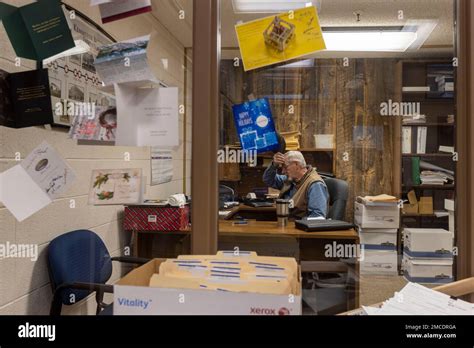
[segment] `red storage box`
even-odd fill
[[[124,213],[124,220],[123,224],[124,230],[137,231],[181,231],[188,230],[190,226],[189,219],[189,205],[182,208],[176,207],[170,207],[148,206],[141,205],[139,206],[126,206]]]

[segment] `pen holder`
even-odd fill
[[[289,210],[290,200],[278,199],[276,202],[277,221],[277,225],[280,227],[286,227],[288,224],[289,214]]]

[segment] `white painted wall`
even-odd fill
[[[150,186],[150,148],[87,146],[80,146],[74,141],[67,138],[67,130],[57,129],[47,130],[43,127],[34,127],[16,130],[0,127],[0,173],[17,164],[14,160],[15,153],[20,152],[23,158],[44,140],[54,147],[67,161],[78,175],[72,188],[52,204],[21,223],[17,222],[7,209],[0,205],[0,243],[17,243],[38,244],[40,253],[39,261],[33,262],[28,259],[0,259],[0,315],[48,314],[52,296],[47,272],[45,252],[50,241],[57,236],[76,229],[89,229],[96,232],[104,241],[112,256],[120,255],[123,249],[129,243],[130,235],[121,229],[123,206],[89,206],[87,202],[91,170],[101,168],[142,168],[147,182],[145,198],[165,198],[171,194],[183,191],[185,186],[188,194],[191,190],[190,176],[191,166],[191,89],[187,88],[187,96],[185,101],[185,59],[188,59],[187,85],[191,87],[191,60],[185,57],[185,48],[150,13],[104,25],[105,30],[119,41],[149,34],[153,29],[158,33],[159,47],[158,52],[153,52],[154,67],[158,72],[158,78],[170,86],[178,86],[180,91],[179,102],[186,105],[186,123],[184,115],[180,115],[180,145],[173,153],[174,174],[172,182],[157,186]],[[16,68],[12,62],[15,55],[2,26],[0,24],[0,68],[10,72],[33,69],[35,65],[32,61],[22,60],[22,68]],[[69,0],[68,3],[91,18],[97,23],[101,23],[97,7],[89,7],[89,0]],[[94,298],[89,299],[70,307],[63,309],[63,314],[95,314]],[[110,282],[116,281],[126,269],[115,263],[114,271]],[[6,2],[18,6],[32,1],[12,0]],[[131,154],[131,161],[126,163],[123,159],[125,151]],[[166,71],[161,62],[161,58],[168,59],[168,68]],[[76,201],[76,209],[70,209],[69,203],[72,198]],[[183,137],[186,129],[187,137]]]

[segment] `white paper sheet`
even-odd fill
[[[138,88],[124,84],[118,84],[114,86],[117,99],[117,121],[118,125],[116,139],[116,145],[121,146],[150,146],[171,147],[179,145],[179,126],[178,103],[178,88]]]
[[[52,202],[51,198],[43,191],[20,165],[17,165],[1,174],[2,194],[2,202],[18,221],[21,222],[30,216],[48,205]]]
[[[166,150],[161,150],[157,148],[151,148],[151,185],[157,185],[169,182],[173,179],[173,162],[172,151]]]
[[[413,283],[408,283],[401,291],[397,293],[390,299],[383,303],[380,309],[376,310],[368,309],[364,308],[367,314],[372,315],[474,315],[472,304],[461,300],[456,300],[447,295],[425,287],[419,284]]]

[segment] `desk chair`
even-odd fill
[[[335,220],[344,220],[345,216],[346,206],[349,194],[349,188],[347,182],[338,179],[327,177],[322,177],[327,186],[330,198],[329,207],[328,218]]]
[[[71,305],[78,302],[95,292],[97,305],[96,314],[112,314],[112,305],[103,304],[104,293],[113,293],[113,286],[106,284],[112,273],[112,261],[116,261],[134,264],[145,264],[147,259],[128,257],[111,257],[105,245],[98,235],[88,230],[77,230],[62,235],[51,241],[48,247],[48,268],[53,294],[50,315],[61,315],[62,305]]]

